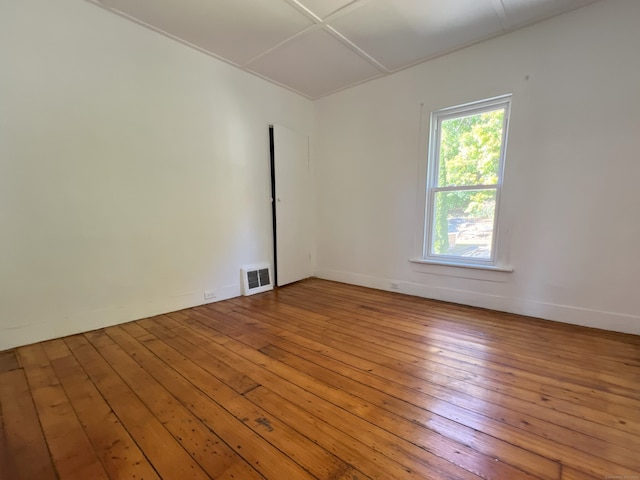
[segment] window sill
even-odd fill
[[[454,262],[443,260],[426,259],[419,257],[408,260],[412,263],[412,270],[417,273],[427,275],[461,278],[461,279],[488,282],[506,283],[510,281],[513,268],[504,266],[486,265],[470,263]]]
[[[456,262],[452,262],[444,260],[437,260],[421,258],[410,258],[410,262],[418,264],[435,265],[447,267],[454,267],[459,268],[480,270],[501,272],[512,273],[514,268],[510,267],[491,265],[486,265],[470,263]]]

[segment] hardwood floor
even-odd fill
[[[271,480],[510,479],[587,480],[611,478],[640,479],[640,337],[594,330],[312,279],[273,292],[235,299],[16,349],[0,355],[0,478],[5,479],[173,479]]]

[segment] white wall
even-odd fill
[[[321,277],[385,289],[394,281],[402,292],[596,327],[640,334],[640,198],[637,190],[640,177],[640,27],[640,3],[636,0],[607,0],[317,101],[317,159],[316,168],[318,248],[317,274]],[[420,101],[428,111],[503,94],[514,93],[502,213],[506,228],[502,239],[513,273],[480,272],[449,267],[417,265],[409,262],[422,248],[415,240],[425,193],[418,187],[425,163],[420,153]]]
[[[204,55],[81,0],[4,0],[0,1],[0,293],[0,350],[203,303],[203,290],[213,288],[221,299],[239,294],[240,266],[272,259],[268,123],[277,123],[310,133],[314,119],[312,102]]]

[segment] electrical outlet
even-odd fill
[[[207,300],[212,300],[216,298],[216,294],[215,291],[211,290],[206,290],[204,293],[204,299]]]
[[[390,288],[393,290],[400,290],[400,286],[399,283],[395,282],[390,282]]]

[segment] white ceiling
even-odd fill
[[[377,77],[385,75],[454,50],[564,12],[590,4],[599,0],[87,0],[93,3],[201,50],[245,70],[313,99]]]

